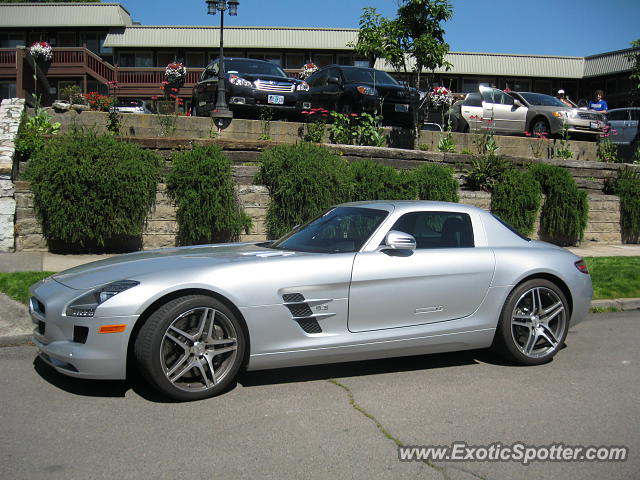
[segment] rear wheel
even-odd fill
[[[140,331],[135,343],[135,354],[138,365],[143,375],[154,387],[167,396],[180,401],[196,400],[213,396],[224,390],[235,378],[242,364],[246,342],[243,326],[233,313],[220,301],[204,295],[188,295],[168,302],[151,315]]]
[[[550,361],[563,344],[568,331],[569,315],[568,306],[565,296],[557,286],[548,280],[540,279],[532,279],[518,286],[511,292],[506,301],[501,314],[492,348],[503,357],[514,362],[526,365],[537,365]]]

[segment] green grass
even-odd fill
[[[592,278],[594,289],[594,300],[603,299],[626,298],[640,298],[640,257],[585,257]],[[14,273],[0,273],[0,291],[14,299],[26,304],[29,296],[28,291],[29,286],[38,281],[53,274],[55,272],[16,272]]]
[[[53,274],[55,272],[20,272],[8,273],[0,272],[0,291],[17,301],[27,304],[28,302],[29,294],[28,290],[30,286],[40,280]]]
[[[594,289],[593,299],[636,298],[640,297],[640,257],[586,257],[585,260],[591,275]]]

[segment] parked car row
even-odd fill
[[[299,119],[303,110],[313,108],[322,108],[347,114],[380,113],[386,125],[413,127],[417,117],[418,91],[400,84],[386,72],[369,68],[333,65],[319,69],[305,81],[288,77],[279,66],[266,61],[244,58],[225,58],[224,65],[225,73],[226,101],[235,116],[257,118],[263,108],[269,109],[273,118]],[[193,88],[192,115],[207,116],[215,108],[219,66],[217,59],[205,69],[198,84]]]
[[[490,128],[497,134],[522,134],[526,132],[534,136],[548,136],[561,134],[564,128],[570,133],[580,133],[598,136],[604,132],[607,121],[606,115],[598,112],[568,107],[554,96],[530,92],[505,92],[496,88],[480,86],[478,92],[469,93],[464,99],[455,103],[445,115],[453,131],[462,132],[478,131],[483,128]]]

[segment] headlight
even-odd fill
[[[360,86],[356,87],[358,92],[363,95],[367,95],[376,96],[379,94],[375,88],[367,86]]]
[[[238,86],[251,87],[254,85],[249,81],[236,75],[230,75],[229,78],[230,83],[231,83]]]
[[[568,112],[566,111],[555,111],[554,113],[553,111],[553,115],[558,118],[569,118]]]
[[[309,85],[305,82],[304,81],[298,84],[297,83],[296,89],[299,91],[309,91]]]
[[[83,317],[93,317],[97,307],[112,297],[139,284],[141,282],[130,280],[123,280],[114,282],[96,289],[88,293],[77,299],[71,304],[67,308],[65,312],[67,316]]]

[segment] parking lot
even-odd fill
[[[0,448],[0,477],[15,479],[51,478],[70,479],[113,478],[312,478],[399,478],[482,479],[638,478],[640,433],[637,399],[640,394],[638,311],[595,315],[571,330],[564,350],[552,363],[538,367],[513,367],[482,351],[246,373],[240,377],[240,383],[220,397],[193,403],[167,403],[138,380],[123,382],[76,381],[56,374],[35,358],[35,347],[20,346],[0,348],[2,398]],[[458,440],[474,445],[524,443],[537,446],[561,443],[568,445],[622,445],[630,448],[627,462],[606,463],[536,462],[526,467],[517,463],[468,462],[428,464],[421,462],[399,462],[396,442],[406,445],[448,445]]]

